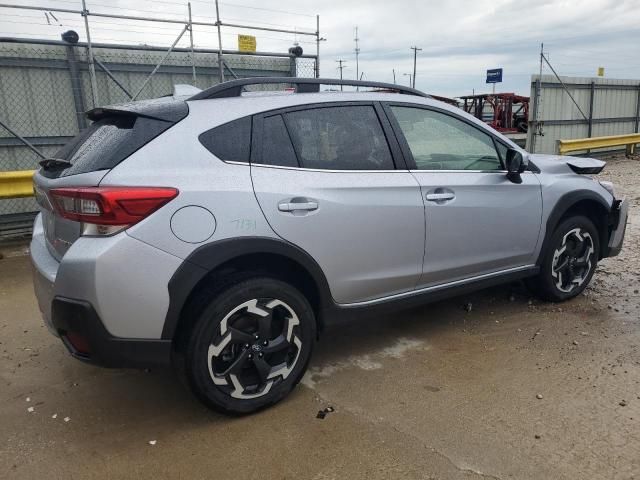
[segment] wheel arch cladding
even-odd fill
[[[600,246],[598,254],[600,259],[606,256],[606,250],[610,233],[609,216],[611,207],[603,197],[592,191],[588,190],[577,190],[563,195],[557,202],[547,220],[543,247],[538,259],[539,266],[546,253],[548,243],[556,228],[563,220],[572,216],[581,215],[587,217],[594,223],[599,235]]]
[[[317,329],[322,330],[323,325],[322,312],[334,305],[326,278],[317,263],[305,252],[296,246],[285,241],[276,239],[259,237],[245,237],[218,241],[199,247],[184,261],[169,281],[168,288],[170,300],[161,339],[174,339],[182,338],[182,333],[189,331],[202,305],[198,300],[207,291],[215,288],[229,275],[240,272],[247,272],[273,277],[290,283],[305,295],[316,313]]]

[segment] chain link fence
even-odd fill
[[[177,49],[167,55],[167,49],[147,47],[124,47],[120,45],[93,45],[98,104],[94,105],[87,50],[85,46],[54,42],[27,43],[0,42],[0,121],[47,156],[51,156],[88,124],[84,112],[94,107],[126,102],[133,98],[140,99],[155,98],[171,94],[175,84],[191,84],[203,89],[219,83],[218,52],[199,49],[192,53],[189,49]],[[316,71],[316,57],[299,57],[271,54],[266,55],[223,52],[223,68],[225,79],[266,76],[313,77]],[[11,132],[0,125],[0,171],[28,170],[37,168],[39,157]],[[29,213],[38,210],[33,198],[18,199],[0,199],[0,237],[4,231],[14,231],[6,225],[28,221]],[[157,67],[156,73],[149,75]]]

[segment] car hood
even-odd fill
[[[593,158],[556,155],[536,154],[529,154],[529,160],[534,164],[542,171],[546,173],[566,173],[589,174],[599,174],[604,168],[607,162]]]

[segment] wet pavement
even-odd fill
[[[0,478],[147,478],[384,479],[388,478],[443,479],[497,478],[502,479],[640,479],[640,160],[612,160],[602,176],[615,182],[633,203],[623,254],[601,262],[592,285],[578,298],[563,304],[546,304],[535,299],[520,285],[508,285],[383,317],[355,319],[347,323],[330,324],[316,348],[309,372],[290,397],[272,409],[244,418],[228,418],[208,411],[193,398],[171,371],[133,371],[100,369],[74,361],[44,327],[32,292],[29,263],[22,246],[0,247],[0,384]],[[318,420],[317,411],[330,406],[336,410]]]

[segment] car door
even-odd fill
[[[420,184],[425,205],[426,233],[423,273],[419,283],[421,288],[493,273],[526,267],[535,263],[534,254],[540,233],[542,209],[541,185],[533,172],[523,172],[521,184],[514,183],[507,178],[503,163],[509,147],[487,129],[448,110],[401,104],[390,104],[385,107],[399,139],[411,171]]]
[[[344,304],[365,301],[414,289],[422,271],[422,258],[424,250],[424,208],[418,183],[406,168],[397,169],[395,163],[402,156],[383,111],[373,103],[354,102],[310,105],[265,114],[254,118],[251,172],[256,197],[267,220],[277,235],[301,248],[313,257],[326,275],[334,301]]]

